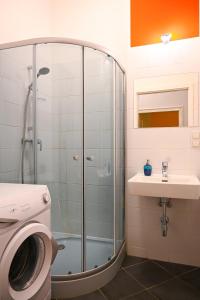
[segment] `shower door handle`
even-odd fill
[[[79,155],[74,155],[73,158],[73,160],[78,161],[80,159]]]
[[[94,156],[88,156],[87,155],[86,160],[90,161],[94,161]]]
[[[37,139],[37,143],[40,147],[39,146],[40,150],[41,152],[43,148],[43,144],[41,139]]]

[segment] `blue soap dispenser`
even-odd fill
[[[152,167],[150,163],[150,160],[147,160],[146,164],[144,166],[144,175],[147,176],[151,176],[152,171]]]

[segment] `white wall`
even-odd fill
[[[14,41],[32,38],[51,35],[51,13],[52,11],[51,0],[0,0],[0,43],[12,42]]]
[[[57,0],[53,0],[53,10],[54,14],[53,25],[53,36],[61,36],[85,40],[99,44],[111,50],[113,54],[120,58],[121,63],[125,64],[125,53],[129,43],[129,31],[130,23],[129,0]]]

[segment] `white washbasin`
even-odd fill
[[[134,176],[128,180],[128,185],[129,193],[135,195],[155,197],[180,198],[179,199],[200,199],[200,182],[197,176],[193,175],[168,175],[168,182],[162,182],[162,178],[161,174],[154,174],[151,176],[145,176],[139,173]]]

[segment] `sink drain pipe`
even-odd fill
[[[160,217],[161,229],[161,233],[163,237],[166,237],[167,235],[168,230],[169,218],[167,215],[167,207],[171,207],[170,199],[169,198],[161,197],[160,199],[159,206],[162,207],[162,216]]]

